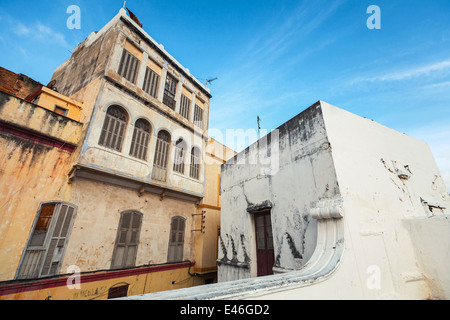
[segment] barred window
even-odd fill
[[[197,105],[195,105],[194,114],[194,125],[200,128],[203,128],[203,109]]]
[[[147,160],[148,146],[150,138],[151,127],[148,121],[140,119],[136,121],[130,149],[130,155],[139,159],[143,160]]]
[[[170,235],[168,253],[168,262],[179,262],[183,260],[184,236],[185,238],[185,218],[181,217],[173,217],[171,222]]]
[[[190,108],[191,100],[189,100],[189,98],[182,94],[181,98],[180,109],[180,114],[185,118],[189,120]]]
[[[99,142],[99,145],[119,151],[121,151],[123,139],[124,139],[125,128],[128,120],[128,116],[125,110],[118,106],[112,106],[108,108],[104,122]]]
[[[129,81],[133,83],[135,83],[137,76],[139,68],[140,61],[135,56],[125,49],[124,48],[119,68],[119,72],[118,70],[119,75],[120,75]]]
[[[73,222],[76,211],[76,207],[71,204],[56,202],[52,203],[42,204],[35,220],[32,233],[22,257],[16,277],[16,279],[32,279],[45,277],[59,274],[60,269],[69,236],[72,229]]]
[[[176,142],[175,149],[174,165],[173,169],[174,171],[179,173],[184,174],[185,166],[185,161],[186,145],[182,139],[180,139]]]
[[[176,100],[175,102],[176,89],[178,81],[172,76],[169,74],[167,74],[166,78],[164,94],[163,101],[163,103],[172,109],[175,110]]]
[[[148,66],[147,68],[143,86],[143,90],[156,99],[159,86],[160,76],[150,68]]]
[[[158,135],[154,159],[152,175],[152,179],[163,182],[166,182],[167,176],[167,168],[169,155],[171,138],[169,133],[165,131],[160,131]]]
[[[115,247],[113,254],[111,269],[121,268],[134,267],[135,265],[142,219],[142,214],[134,211],[126,211],[121,214],[118,231],[117,233]]]
[[[190,172],[190,177],[191,177],[198,180],[200,177],[200,161],[201,157],[200,152],[198,148],[193,147],[191,151],[191,155]]]

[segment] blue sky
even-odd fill
[[[410,1],[364,0],[293,1],[287,0],[197,0],[193,1],[159,0],[128,0],[127,5],[141,20],[144,29],[195,76],[200,79],[220,78],[209,85],[213,98],[211,102],[210,127],[224,133],[228,129],[257,129],[256,117],[260,116],[262,129],[272,130],[287,121],[318,100],[322,100],[429,143],[449,190],[450,186],[450,0]],[[54,69],[70,57],[70,52],[92,32],[100,30],[123,6],[124,0],[0,1],[0,65],[18,73],[23,73],[45,84],[49,81]],[[369,30],[365,23],[370,16],[365,12],[371,4],[381,8],[381,30]],[[65,25],[70,15],[65,12],[71,4],[81,8],[81,30],[70,30]]]

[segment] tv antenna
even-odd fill
[[[206,79],[206,86],[208,86],[208,84],[216,80],[218,80],[217,76],[216,78],[210,79]]]
[[[258,140],[260,140],[260,131],[261,129],[260,124],[261,120],[259,116],[257,116],[258,131]]]

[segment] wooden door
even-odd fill
[[[274,258],[274,252],[273,239],[271,219],[270,211],[255,215],[255,219],[257,254],[257,267],[258,277],[262,276],[271,275],[273,274]]]

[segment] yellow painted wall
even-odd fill
[[[108,293],[110,288],[128,284],[128,296],[133,296],[148,293],[164,291],[185,288],[201,284],[197,278],[189,275],[189,267],[185,266],[171,270],[144,273],[135,275],[112,278],[104,280],[85,282],[83,280],[84,274],[80,279],[80,288],[75,288],[71,289],[66,285],[69,278],[65,277],[58,280],[59,286],[51,288],[39,289],[39,282],[29,283],[37,289],[25,292],[2,295],[0,295],[0,300],[43,300],[47,299],[56,300],[104,300],[108,298]],[[72,276],[69,281],[69,285],[73,285],[77,283],[73,280]],[[3,287],[0,286],[0,293]],[[105,272],[96,274],[105,274]]]
[[[204,232],[195,232],[195,271],[201,273],[216,272],[217,248],[218,240],[217,236],[218,228],[220,228],[220,181],[221,165],[237,153],[211,138],[206,144],[205,155],[205,196],[198,207],[197,214],[203,214],[203,216],[196,216],[195,221],[195,229],[200,229],[204,227]],[[202,226],[202,218],[204,221]]]
[[[67,201],[70,197],[70,187],[67,183],[69,173],[73,159],[71,152],[46,144],[34,141],[16,134],[0,130],[0,273],[0,281],[10,280],[14,278],[23,251],[27,243],[30,231],[40,204],[46,201]],[[11,96],[4,96],[7,100],[0,109],[0,120],[5,123],[39,132],[47,136],[59,139],[76,145],[80,136],[82,127],[79,123],[52,113],[47,110]]]
[[[59,106],[68,110],[66,117],[76,121],[80,121],[80,117],[82,108],[83,108],[82,103],[76,101],[72,99],[62,95],[46,87],[43,87],[38,99],[37,105],[41,106],[46,109],[53,111],[55,110],[55,106]]]

